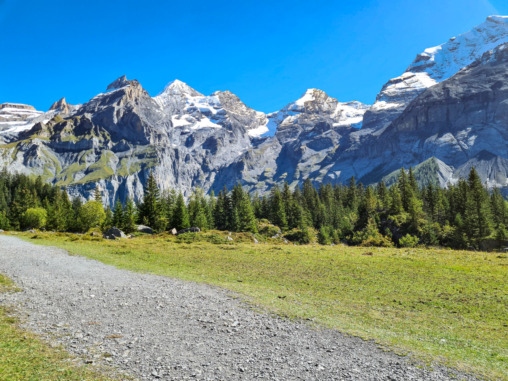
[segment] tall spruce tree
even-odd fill
[[[154,230],[159,231],[164,230],[165,226],[163,226],[162,210],[160,202],[160,191],[157,185],[153,172],[150,172],[146,185],[144,188],[144,195],[143,200],[139,207],[139,217],[141,222],[153,228]]]
[[[171,226],[177,230],[185,229],[190,227],[190,223],[188,211],[185,202],[184,198],[182,193],[180,192],[177,197],[172,217]]]
[[[489,235],[491,230],[491,215],[488,191],[484,188],[480,178],[474,167],[472,167],[468,177],[468,190],[464,220],[465,229],[467,234],[473,241],[475,243]]]

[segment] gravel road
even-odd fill
[[[0,235],[0,272],[10,277],[22,288],[23,292],[0,295],[0,304],[16,307],[23,319],[26,328],[39,334],[51,342],[61,343],[68,351],[77,355],[86,363],[109,364],[141,380],[431,380],[474,380],[474,378],[442,367],[425,369],[410,363],[407,358],[380,349],[374,344],[330,330],[316,330],[301,322],[293,322],[269,315],[253,311],[231,293],[209,286],[151,275],[139,274],[114,268],[92,260],[69,255],[61,249],[36,246],[11,236]]]

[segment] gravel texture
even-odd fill
[[[70,255],[60,249],[36,246],[11,236],[0,235],[0,271],[11,278],[22,288],[22,292],[0,295],[0,304],[14,306],[22,317],[25,327],[41,335],[51,342],[61,343],[68,351],[82,358],[85,363],[110,364],[140,380],[253,380],[473,380],[474,378],[439,366],[429,369],[424,369],[393,353],[382,350],[372,343],[331,330],[311,328],[303,322],[294,322],[254,311],[246,306],[232,293],[204,285],[151,275],[140,274],[114,268],[92,260]]]

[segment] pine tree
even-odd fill
[[[172,217],[171,226],[178,230],[189,228],[190,224],[188,212],[182,193],[180,192],[177,197]]]
[[[137,220],[136,212],[136,208],[134,202],[129,198],[127,198],[125,205],[125,207],[123,213],[123,224],[122,222],[123,229],[125,233],[131,233],[135,231],[136,229],[136,218]]]
[[[257,233],[257,222],[254,213],[249,195],[247,193],[243,193],[242,197],[235,209],[237,210],[239,218],[239,222],[238,231]]]
[[[466,208],[464,218],[464,225],[466,234],[476,243],[490,234],[491,215],[488,192],[486,190],[483,186],[480,178],[474,167],[470,171],[467,182],[468,184],[468,191],[466,203]]]
[[[190,225],[198,227],[202,230],[208,229],[209,225],[207,219],[206,210],[207,204],[204,198],[204,192],[200,188],[196,188],[192,194],[187,208],[189,213]]]
[[[124,230],[124,213],[123,206],[119,199],[118,199],[115,204],[113,212],[112,221],[111,219],[112,226],[114,226],[120,229]]]
[[[141,221],[151,227],[157,231],[164,230],[162,215],[162,210],[160,202],[160,192],[158,187],[154,176],[152,172],[150,172],[147,181],[146,185],[144,189],[144,194],[143,201],[139,207],[139,217]]]
[[[284,204],[282,198],[281,193],[278,187],[274,186],[271,191],[270,198],[270,211],[271,209],[270,217],[270,221],[275,225],[279,227],[283,231],[287,229],[287,220],[285,212]]]
[[[94,190],[94,200],[102,204],[102,192],[101,192],[98,184],[97,184]]]

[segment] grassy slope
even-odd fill
[[[84,366],[79,366],[72,362],[72,358],[63,350],[51,347],[44,343],[34,335],[19,328],[16,319],[8,315],[5,308],[0,307],[0,380],[38,380],[112,380]],[[0,292],[11,292],[16,290],[11,281],[0,274]]]
[[[420,359],[431,362],[437,361],[465,371],[475,372],[491,379],[508,379],[508,258],[505,254],[442,250],[405,249],[381,249],[350,247],[301,246],[241,243],[216,245],[206,242],[176,243],[174,238],[168,236],[117,241],[92,240],[62,235],[39,234],[35,242],[63,247],[73,253],[79,254],[130,270],[148,272],[217,285],[244,294],[250,302],[282,315],[294,318],[311,319],[317,323],[368,339],[372,339],[401,353],[410,352]]]

